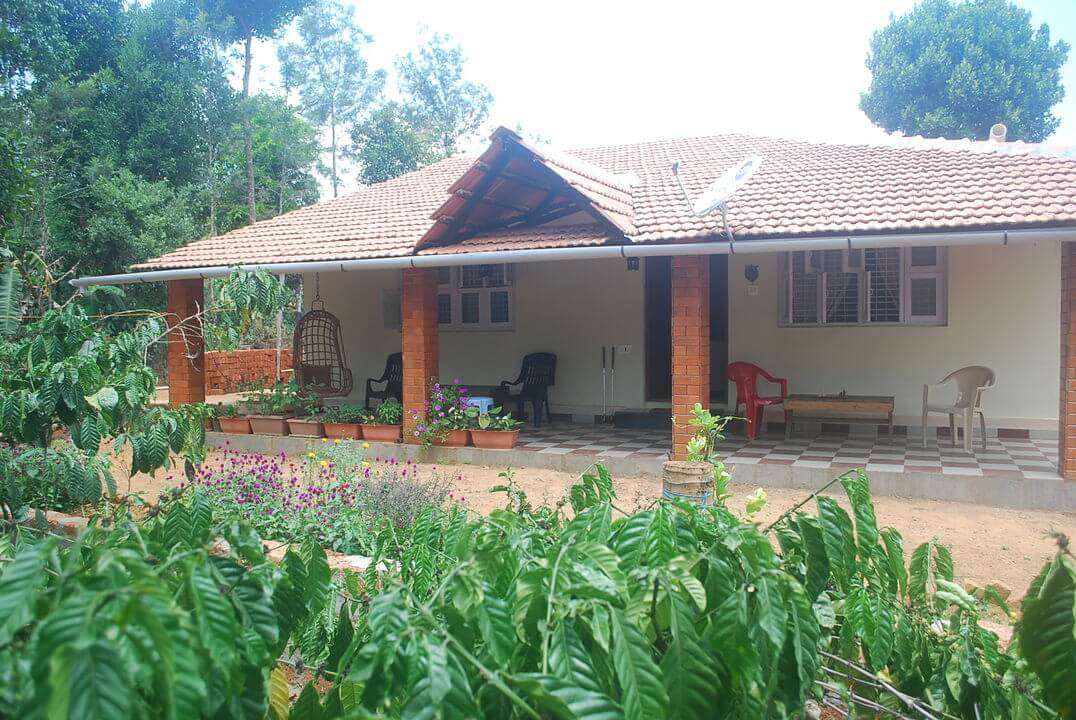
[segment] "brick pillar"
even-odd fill
[[[170,406],[178,406],[186,403],[205,402],[205,378],[204,367],[205,357],[201,318],[187,319],[198,314],[203,308],[204,280],[198,279],[168,281],[167,286],[167,310],[166,321],[169,327],[177,328],[168,333],[167,352],[169,399]]]
[[[1076,480],[1076,243],[1061,243],[1062,258],[1061,263],[1060,363],[1059,450],[1059,474],[1067,480]]]
[[[686,444],[693,434],[687,425],[695,402],[708,408],[710,393],[710,372],[709,257],[704,255],[694,256],[673,256],[672,261],[671,297],[672,317],[672,380],[673,458],[684,460]]]
[[[414,433],[415,421],[412,413],[417,412],[423,417],[431,385],[439,375],[439,351],[437,297],[437,269],[411,269],[403,271],[402,311],[403,392],[404,420],[403,434],[405,442],[417,443]]]

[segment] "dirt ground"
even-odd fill
[[[958,579],[976,581],[979,585],[998,581],[1011,589],[1014,599],[1022,596],[1033,578],[1055,549],[1054,542],[1046,534],[1055,530],[1076,538],[1076,513],[1017,510],[970,504],[889,497],[874,497],[879,526],[893,526],[903,535],[907,553],[920,543],[935,537],[951,548]],[[459,465],[439,467],[435,471],[448,475],[466,506],[477,512],[487,512],[504,504],[504,495],[490,495],[489,488],[504,482],[498,475],[504,468]],[[549,470],[519,469],[514,471],[514,480],[535,503],[555,504],[575,479],[575,475]],[[147,500],[154,501],[160,491],[177,483],[182,475],[181,469],[170,473],[161,472],[154,478],[140,474],[128,481],[124,457],[113,463],[119,491],[139,493]],[[660,495],[660,481],[647,478],[616,478],[618,505],[629,512],[647,505]],[[757,522],[766,524],[809,494],[800,490],[766,489],[769,503],[754,517]],[[747,496],[755,492],[757,486],[734,484],[730,507],[742,515]],[[435,472],[434,466],[422,466],[426,472]],[[846,507],[843,496],[837,496]]]

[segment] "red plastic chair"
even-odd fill
[[[747,437],[750,441],[757,437],[759,427],[762,421],[765,406],[782,404],[787,396],[787,379],[774,377],[763,369],[749,362],[738,361],[729,364],[727,368],[727,378],[736,384],[737,392],[735,411],[738,411],[742,404],[745,408],[745,415],[747,419]],[[780,396],[759,396],[758,391],[758,376],[780,387]],[[786,410],[785,417],[787,422],[788,415]]]

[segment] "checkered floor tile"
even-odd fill
[[[843,471],[855,467],[882,472],[925,472],[934,474],[980,476],[1004,476],[1029,479],[1057,479],[1058,444],[1056,440],[1024,440],[989,438],[985,453],[977,440],[973,454],[966,454],[961,447],[953,447],[945,441],[928,440],[925,448],[917,438],[896,437],[891,440],[885,437],[823,436],[810,438],[763,437],[749,443],[743,438],[732,437],[718,447],[728,464],[778,464]],[[671,437],[667,431],[618,429],[604,426],[552,424],[535,429],[529,426],[522,429],[518,448],[548,454],[568,454],[623,458],[665,458],[671,449]]]
[[[779,464],[841,470],[862,466],[868,471],[891,472],[922,472],[947,475],[988,476],[1003,476],[1028,479],[1057,479],[1058,446],[1056,440],[1018,440],[989,438],[985,452],[977,439],[972,455],[965,452],[962,447],[953,447],[945,441],[928,440],[925,448],[918,438],[861,438],[854,436],[820,436],[813,438],[761,438],[749,443],[742,439],[732,438],[718,446],[728,464]]]

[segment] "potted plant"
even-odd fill
[[[233,404],[228,405],[221,405],[217,414],[217,418],[221,431],[225,433],[238,434],[251,434],[251,428],[249,420],[244,416],[240,415],[238,406]]]
[[[403,406],[394,398],[388,398],[379,404],[370,418],[361,423],[362,436],[365,440],[375,442],[396,442],[400,440],[402,435]]]
[[[443,384],[436,382],[431,387],[430,396],[426,403],[425,420],[415,411],[415,436],[421,439],[424,445],[433,445],[453,447],[462,447],[469,444],[470,436],[469,430],[474,424],[469,405],[469,394],[467,388],[452,384]]]
[[[298,401],[303,414],[287,420],[288,430],[291,435],[307,437],[323,437],[324,431],[321,409],[321,399],[314,395],[299,396]]]
[[[326,437],[337,439],[359,439],[363,437],[361,424],[367,420],[370,415],[361,406],[355,405],[328,406],[324,412],[322,421]]]
[[[284,436],[289,434],[287,419],[294,416],[293,410],[296,405],[298,397],[297,383],[293,380],[288,382],[277,382],[271,388],[258,390],[247,399],[248,406],[253,412],[247,415],[253,433]]]
[[[183,406],[185,411],[191,416],[201,420],[204,428],[207,431],[219,430],[219,426],[216,420],[219,407],[202,402],[196,403],[188,403]]]
[[[471,440],[476,447],[486,449],[513,449],[518,442],[519,428],[523,424],[507,413],[502,414],[501,408],[497,407],[483,413],[476,408],[470,408],[469,413],[478,425],[470,430]]]

